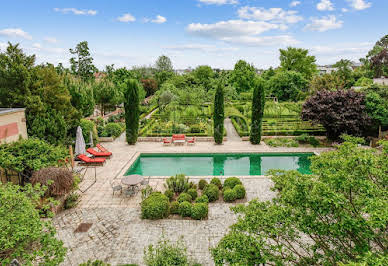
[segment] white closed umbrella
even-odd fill
[[[79,125],[77,128],[76,137],[75,150],[75,154],[76,156],[80,154],[85,154],[86,152],[86,146],[82,131],[82,129]]]

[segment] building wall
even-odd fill
[[[375,78],[374,81],[375,84],[388,86],[388,78],[385,78],[381,77],[383,78]]]
[[[0,143],[7,143],[11,142],[16,141],[18,140],[20,135],[23,138],[28,138],[26,124],[25,114],[24,110],[19,110],[21,111],[17,111],[8,113],[0,114]]]

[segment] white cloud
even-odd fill
[[[372,5],[372,3],[370,2],[365,1],[367,0],[347,0],[352,8],[356,9],[357,10],[363,10],[371,7]]]
[[[8,44],[6,43],[0,42],[0,50],[6,50],[6,49],[8,46]]]
[[[166,22],[167,20],[166,18],[160,15],[157,15],[155,19],[151,20],[152,23],[162,24]]]
[[[290,3],[290,7],[295,7],[301,4],[301,2],[299,1],[293,1]]]
[[[71,13],[75,15],[88,15],[93,16],[97,14],[97,11],[95,10],[82,10],[74,8],[54,8],[54,11],[59,12],[65,14]]]
[[[349,10],[347,8],[343,8],[340,10],[344,13],[348,12]]]
[[[34,43],[32,47],[36,49],[41,49],[42,47],[40,43]]]
[[[127,22],[125,23],[132,22],[136,21],[136,18],[130,14],[129,13],[125,13],[127,14],[124,14],[116,19],[121,22]]]
[[[335,46],[314,46],[310,49],[313,54],[318,55],[326,56],[347,55],[364,55],[373,47],[373,43],[366,42],[364,43],[342,44],[338,44]]]
[[[45,37],[44,40],[45,41],[49,43],[57,43],[58,41],[56,38],[52,37]]]
[[[5,28],[7,29],[0,30],[0,36],[3,36],[17,38],[21,38],[29,40],[33,39],[31,38],[33,37],[26,32],[19,28]]]
[[[317,5],[317,9],[321,11],[332,11],[334,10],[334,6],[332,2],[329,0],[321,0]]]
[[[230,21],[223,21],[212,24],[193,23],[187,26],[187,30],[190,34],[212,39],[223,41],[229,43],[246,45],[251,46],[256,46],[273,45],[277,44],[282,45],[286,44],[288,45],[297,43],[290,35],[272,36],[258,36],[261,34],[270,30],[283,29],[283,25],[276,24],[260,21],[228,20]]]
[[[311,23],[306,26],[305,29],[313,31],[325,32],[325,31],[337,29],[341,28],[343,25],[343,21],[339,20],[333,15],[328,15],[330,16],[326,16],[319,18],[314,18],[316,17],[311,18]]]
[[[193,51],[210,52],[229,51],[237,51],[238,49],[239,48],[231,47],[220,47],[215,45],[199,44],[183,44],[185,45],[166,46],[165,49],[179,51]]]
[[[268,8],[270,9],[251,7],[246,6],[239,9],[238,12],[239,17],[245,19],[250,19],[262,21],[267,21],[285,23],[296,23],[304,19],[298,15],[297,16],[298,11],[287,11],[280,8]]]
[[[214,4],[217,5],[233,4],[237,4],[240,3],[236,0],[198,0],[199,2],[210,5]]]

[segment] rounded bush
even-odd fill
[[[242,185],[237,185],[232,189],[234,190],[236,194],[236,198],[238,199],[242,199],[245,198],[246,192],[245,187]]]
[[[192,200],[195,200],[197,198],[198,194],[196,190],[197,189],[192,188],[188,190],[187,193],[188,194],[191,196]]]
[[[192,205],[191,212],[191,218],[195,219],[196,220],[200,220],[205,219],[208,215],[208,204],[206,203],[196,203]]]
[[[203,190],[208,183],[206,180],[202,179],[199,181],[199,182],[198,186],[200,190]]]
[[[171,201],[170,208],[170,213],[173,214],[179,214],[179,202],[175,201],[173,201],[172,203]]]
[[[116,138],[120,136],[124,130],[123,130],[122,126],[118,123],[107,123],[103,130],[103,135],[107,137],[112,137]]]
[[[190,194],[186,193],[182,193],[178,196],[177,200],[180,204],[181,203],[185,201],[189,202],[189,204],[192,200],[192,198]]]
[[[185,201],[179,204],[179,214],[183,217],[191,217],[192,204],[189,202]]]
[[[149,197],[142,201],[141,206],[142,219],[151,219],[153,220],[160,219],[164,218],[168,216],[169,208],[169,201],[168,197],[163,194],[159,192],[152,192]]]
[[[207,196],[206,195],[202,195],[202,196],[196,198],[195,202],[198,203],[209,203],[209,200]]]
[[[220,179],[218,178],[212,178],[210,182],[210,184],[214,184],[215,185],[220,189],[222,188],[222,183]]]
[[[210,184],[206,186],[203,192],[203,194],[207,196],[209,200],[209,202],[212,202],[218,200],[219,196],[219,190],[217,186],[213,184]]]
[[[237,197],[236,193],[234,189],[226,188],[223,194],[224,201],[227,202],[232,202],[236,200],[237,198]]]
[[[242,184],[241,180],[236,177],[229,177],[231,178],[227,178],[224,182],[224,187],[228,187],[232,189],[237,185],[241,185]]]
[[[167,196],[170,201],[172,200],[174,196],[174,192],[171,190],[169,189],[165,191],[164,194],[165,195]]]

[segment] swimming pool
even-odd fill
[[[270,169],[297,170],[304,174],[310,174],[310,162],[309,157],[313,156],[313,153],[223,153],[221,154],[141,154],[127,171],[125,175],[139,174],[146,176],[169,176],[182,173],[189,176],[234,176],[265,175]]]

